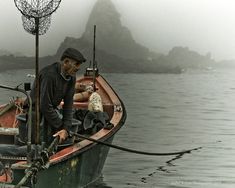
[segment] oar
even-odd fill
[[[152,152],[148,152],[136,150],[123,147],[107,143],[108,142],[105,142],[88,137],[80,134],[76,133],[69,131],[71,132],[69,132],[71,136],[75,136],[83,139],[86,139],[93,142],[107,146],[113,148],[128,152],[139,154],[146,155],[161,156],[178,155],[182,155],[188,153],[190,153],[192,151],[201,149],[203,147],[199,147],[191,149],[175,152],[162,153]]]
[[[36,175],[38,171],[39,171],[45,168],[45,166],[48,162],[49,161],[49,157],[52,155],[54,150],[57,146],[59,142],[59,136],[57,136],[50,145],[49,147],[44,149],[40,154],[40,158],[35,160],[28,169],[26,169],[25,175],[21,180],[15,187],[15,188],[19,188],[26,183],[27,180],[31,177]]]

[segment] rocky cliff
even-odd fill
[[[118,13],[111,0],[98,0],[94,6],[87,23],[85,31],[81,38],[77,38],[67,37],[61,44],[56,54],[57,58],[68,47],[73,47],[78,49],[82,51],[88,59],[92,59],[93,39],[94,34],[93,29],[95,24],[97,28],[96,31],[96,50],[97,58],[99,65],[100,69],[104,72],[148,72],[159,73],[172,72],[176,73],[181,71],[180,70],[179,66],[171,64],[158,62],[155,57],[159,57],[159,54],[152,52],[147,48],[138,43],[134,40],[132,35],[130,31],[126,27],[122,25],[120,18],[120,14]]]
[[[40,68],[54,61],[59,59],[63,51],[68,47],[73,47],[78,49],[85,55],[88,60],[87,66],[92,57],[93,51],[93,28],[95,24],[97,26],[96,41],[96,56],[99,68],[102,72],[120,72],[127,73],[131,72],[138,73],[180,73],[182,69],[189,68],[200,68],[208,63],[213,63],[209,55],[202,56],[196,52],[190,51],[188,48],[178,47],[173,48],[167,55],[151,52],[148,48],[143,46],[135,41],[130,31],[126,27],[121,24],[120,15],[117,11],[111,0],[98,0],[94,6],[86,25],[85,31],[80,38],[66,37],[58,49],[55,55],[40,58]],[[17,68],[30,68],[34,67],[34,58],[20,57],[15,57],[11,55],[0,56],[0,65],[2,69]]]
[[[149,54],[149,50],[141,45],[135,42],[130,31],[126,27],[121,24],[120,15],[110,0],[98,0],[93,9],[87,23],[85,31],[82,37],[89,42],[92,42],[93,38],[93,26],[97,24],[97,44],[98,48],[109,53],[109,54],[116,55],[123,58],[130,59],[140,59],[138,58],[146,59]]]

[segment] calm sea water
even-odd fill
[[[234,188],[235,186],[235,87],[235,70],[222,70],[198,71],[187,72],[182,74],[104,74],[105,77],[117,92],[125,104],[128,116],[125,124],[115,137],[113,144],[144,151],[155,152],[173,152],[198,147],[202,147],[202,149],[184,155],[180,158],[174,160],[174,156],[166,156],[162,157],[139,155],[111,149],[110,150],[103,172],[103,176],[97,184],[91,187],[122,188]],[[20,84],[20,80],[33,80],[25,76],[33,71],[31,70],[21,70],[17,71],[11,71],[0,74],[1,83],[7,83],[14,86]],[[1,91],[1,97],[0,102],[6,102],[11,96],[7,91]]]

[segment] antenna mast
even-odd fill
[[[95,49],[96,51],[95,47],[96,43],[95,44],[96,40],[96,25],[94,25],[94,31],[93,46],[93,90],[95,93],[96,89],[96,85],[95,87],[96,83],[96,76],[97,64],[95,58]]]

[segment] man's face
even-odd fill
[[[65,62],[65,65],[64,70],[66,74],[72,76],[76,75],[76,72],[79,70],[81,63],[69,58],[67,58]]]

